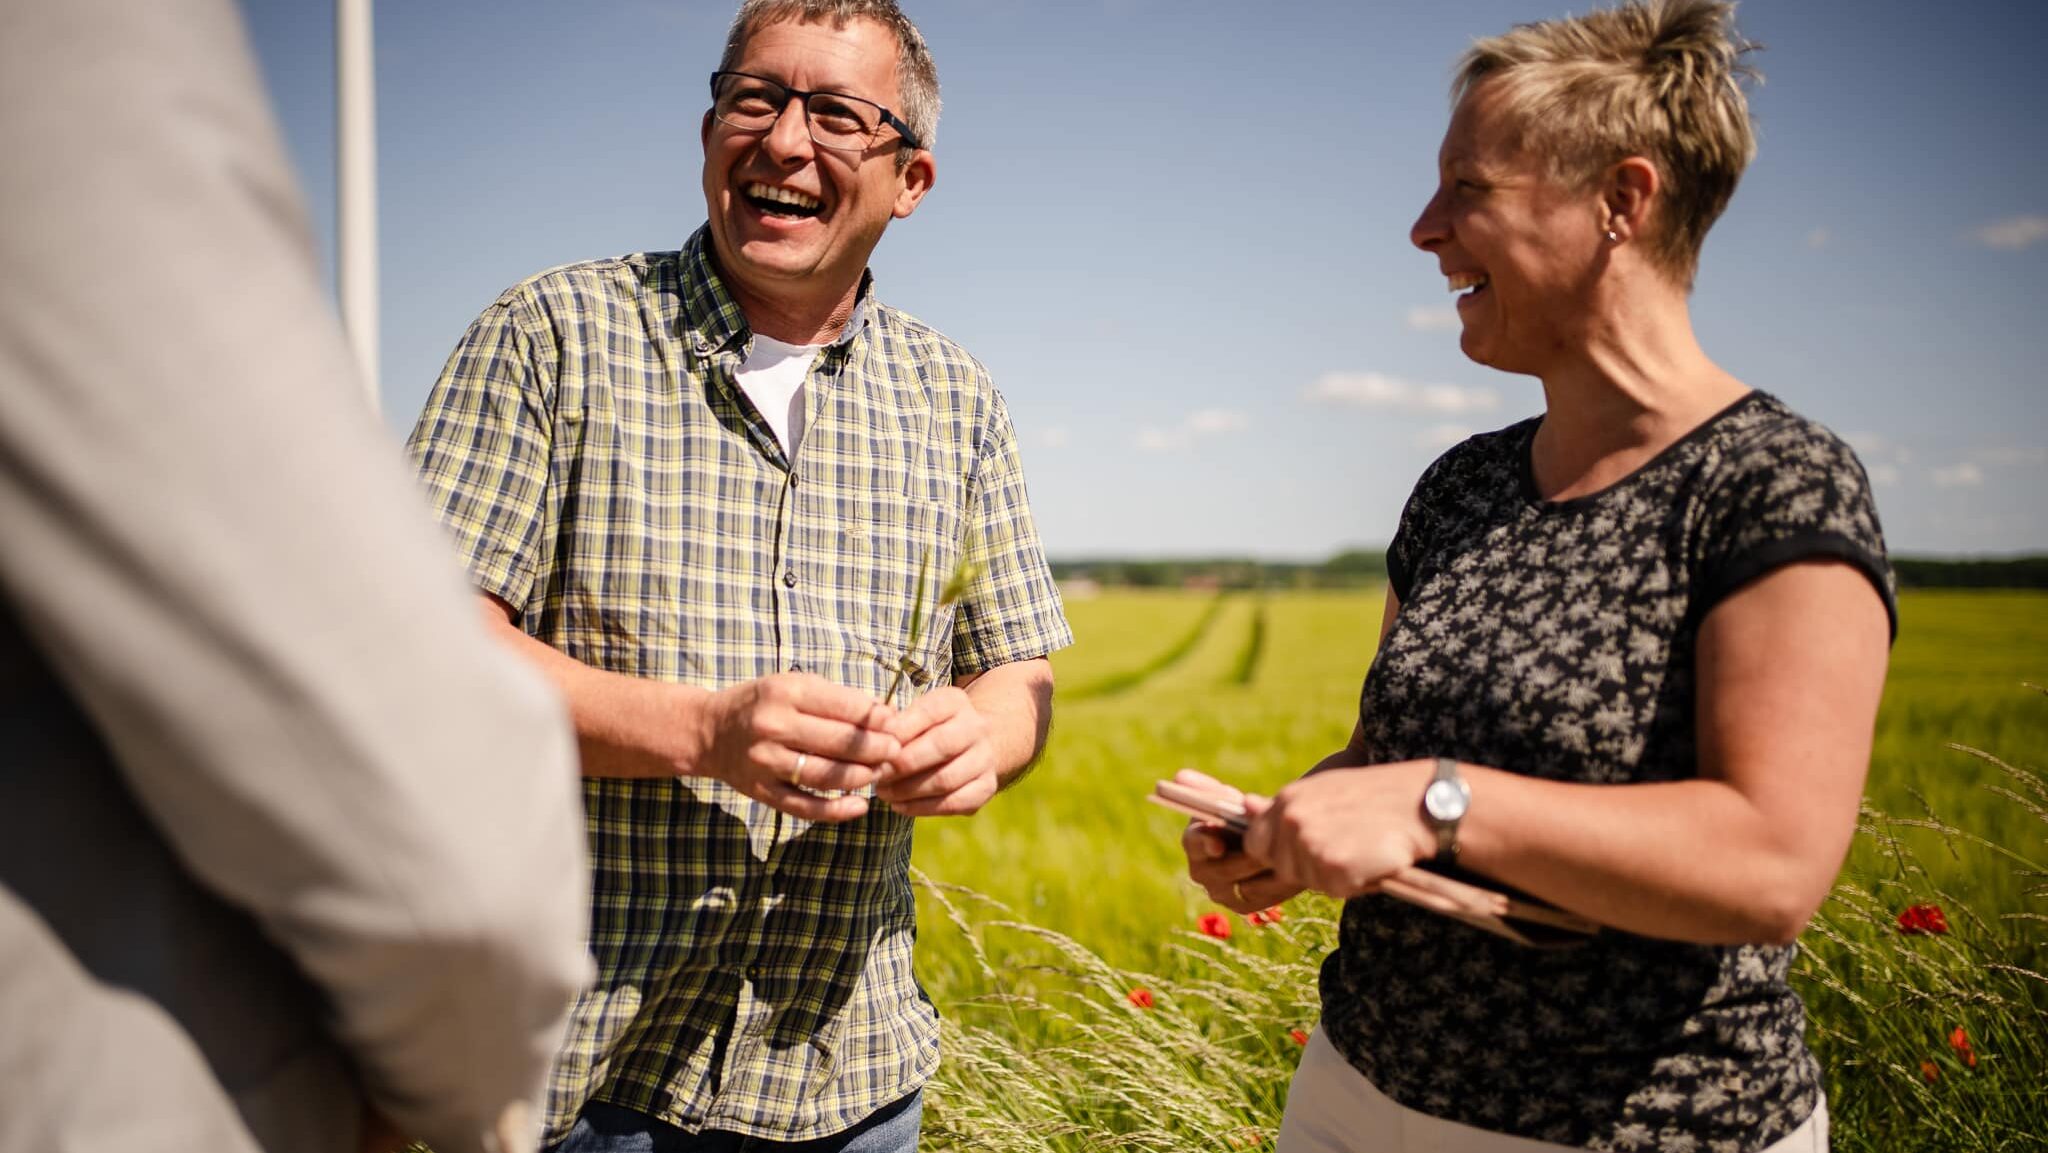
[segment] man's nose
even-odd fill
[[[814,143],[811,138],[806,107],[803,98],[792,96],[765,135],[764,144],[772,157],[785,162],[806,160],[811,156]]]

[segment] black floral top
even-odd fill
[[[1696,629],[1707,611],[1742,584],[1790,561],[1836,557],[1866,573],[1897,620],[1881,531],[1863,469],[1845,443],[1767,394],[1751,392],[1611,488],[1583,498],[1549,503],[1537,498],[1528,461],[1537,419],[1465,441],[1432,464],[1411,495],[1387,561],[1401,609],[1367,676],[1360,707],[1364,738],[1374,763],[1444,755],[1549,780],[1622,784],[1696,777],[1694,706]],[[1819,1069],[1803,1042],[1804,1008],[1786,980],[1794,948],[1698,946],[1608,931],[1575,948],[1534,950],[1382,897],[1352,899],[1344,909],[1339,946],[1321,970],[1324,1027],[1335,1046],[1380,1089],[1407,1107],[1464,1124],[1566,1145],[1625,1150],[1754,1151],[1785,1135],[1814,1110]]]

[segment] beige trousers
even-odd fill
[[[1341,1056],[1318,1028],[1309,1041],[1291,1087],[1277,1145],[1278,1153],[1541,1153],[1570,1147],[1489,1131],[1437,1118],[1402,1106],[1378,1090]],[[1802,1125],[1761,1153],[1827,1153],[1828,1123],[1824,1099]]]

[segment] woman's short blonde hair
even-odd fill
[[[1735,4],[1726,0],[1628,0],[1618,6],[1569,18],[1517,26],[1507,34],[1478,41],[1460,61],[1452,91],[1454,106],[1483,81],[1498,91],[1500,109],[1523,151],[1544,157],[1553,177],[1581,187],[1627,156],[1643,156],[1655,164],[1664,184],[1646,243],[1653,260],[1689,289],[1705,235],[1726,206],[1755,150],[1755,134],[1741,82],[1756,76],[1742,58],[1758,47],[1734,28]]]

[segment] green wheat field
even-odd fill
[[[973,819],[922,823],[914,860],[922,878],[919,975],[946,1019],[945,1060],[928,1096],[924,1147],[935,1150],[1202,1150],[1271,1147],[1302,1032],[1315,1024],[1314,970],[1334,938],[1334,903],[1298,898],[1278,925],[1256,926],[1231,916],[1227,939],[1197,932],[1198,917],[1215,909],[1181,875],[1177,816],[1141,801],[1154,780],[1189,765],[1258,791],[1274,790],[1344,741],[1383,610],[1382,592],[1239,594],[1119,591],[1067,602],[1079,643],[1054,658],[1059,684],[1053,739],[1036,772]],[[2048,745],[2048,662],[2048,593],[1905,593],[1859,838],[1833,896],[1804,940],[1797,981],[1810,1009],[1810,1039],[1826,1068],[1836,1150],[2041,1149],[2048,1127]],[[1912,906],[1936,906],[1944,932],[1902,932],[1898,916]]]

